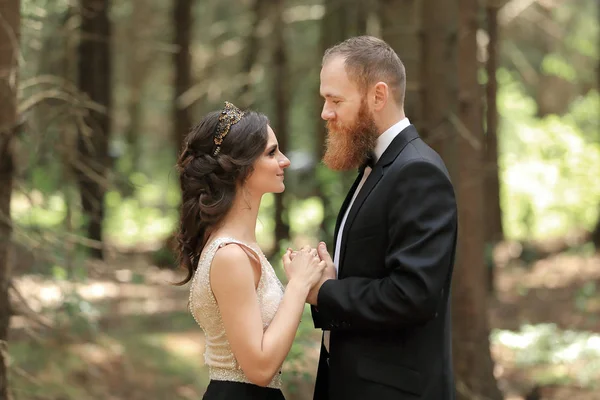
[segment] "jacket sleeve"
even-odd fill
[[[396,174],[394,185],[386,202],[388,236],[389,240],[385,258],[385,265],[390,271],[389,275],[380,279],[353,277],[326,281],[320,289],[317,300],[319,325],[324,329],[387,329],[421,324],[435,317],[453,261],[456,243],[457,227],[457,209],[454,191],[450,181],[443,171],[433,164],[424,160],[416,160],[404,166],[397,172],[389,171]],[[346,263],[368,263],[368,260],[347,260]]]
[[[311,314],[313,319],[314,327],[318,329],[323,329],[323,323],[321,319],[321,316],[319,312],[317,307],[311,305]]]

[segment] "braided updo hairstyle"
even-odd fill
[[[182,285],[190,281],[197,267],[200,255],[210,234],[217,228],[232,207],[238,185],[243,184],[253,170],[254,163],[266,148],[268,137],[268,120],[265,115],[251,111],[245,112],[240,121],[232,125],[217,154],[213,155],[216,147],[214,139],[219,121],[220,110],[208,114],[191,130],[184,142],[184,147],[177,161],[177,168],[180,175],[181,200],[180,225],[177,240],[178,265],[187,270],[187,277],[176,285]]]

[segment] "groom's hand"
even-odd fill
[[[326,262],[326,267],[324,271],[321,279],[310,291],[307,298],[307,303],[316,306],[319,291],[324,282],[327,280],[336,278],[336,272],[334,264],[332,259],[330,255],[327,250],[325,243],[321,241],[317,248],[318,254],[321,260]]]

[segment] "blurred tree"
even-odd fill
[[[438,0],[424,0],[420,6],[421,12],[413,17],[420,20],[419,25],[421,56],[414,72],[419,74],[417,81],[423,83],[417,85],[420,96],[420,107],[415,107],[417,126],[424,140],[443,158],[455,180],[455,185],[459,181],[456,166],[455,137],[455,126],[452,122],[452,116],[455,115],[456,105],[457,70],[456,61],[457,10],[453,2],[446,2]]]
[[[600,254],[600,203],[598,209],[597,221],[594,229],[592,233],[592,242],[595,244],[596,252]],[[596,66],[596,89],[600,92],[600,59],[599,57]],[[597,2],[597,6],[596,10],[598,19],[600,20],[600,2]]]
[[[362,35],[367,33],[368,18],[370,14],[370,10],[375,4],[369,0],[344,0],[340,1],[338,0],[337,5],[338,7],[337,12],[345,16],[345,27],[344,31],[347,32],[348,37],[351,36]]]
[[[591,239],[593,244],[594,244],[596,251],[596,252],[600,254],[600,203],[597,208],[598,208],[598,214],[596,223],[591,235]]]
[[[253,71],[257,64],[260,47],[259,31],[269,9],[269,4],[264,0],[254,0],[251,9],[249,10],[252,20],[251,27],[246,39],[245,50],[242,61],[242,85],[236,98],[240,108],[245,109],[253,108],[256,101],[255,95],[252,90],[252,83]]]
[[[321,59],[325,51],[329,48],[345,39],[346,35],[344,31],[345,14],[336,6],[337,0],[324,0],[324,13],[321,20],[320,33],[319,61]],[[331,196],[327,196],[327,191],[325,187],[329,180],[321,174],[317,175],[318,181],[316,188],[316,195],[320,198],[323,205],[324,214],[320,227],[320,236],[327,244],[328,248],[332,248],[333,242],[334,232],[338,209],[331,201]],[[327,133],[324,121],[320,117],[323,105],[323,101],[317,88],[315,104],[316,133],[315,150],[315,158],[321,161],[325,152],[326,137]],[[325,168],[321,165],[316,165],[316,168]],[[321,68],[319,64],[319,72]]]
[[[371,0],[324,0],[324,13],[321,20],[320,31],[319,62],[327,49],[353,36],[367,34],[368,19],[375,5]],[[317,181],[316,194],[322,201],[324,212],[324,217],[321,223],[319,237],[327,243],[328,247],[332,248],[336,219],[343,197],[337,196],[339,201],[335,201],[329,186],[337,181],[332,177],[339,174],[331,175],[322,164],[315,167],[322,172],[317,174]],[[323,101],[320,97],[317,86],[314,117],[316,121],[316,136],[314,152],[316,160],[321,160],[324,154],[327,133],[324,121],[320,117],[323,105]],[[357,175],[356,170],[341,174],[344,184],[342,190],[348,189]]]
[[[494,379],[489,344],[485,284],[483,225],[483,183],[482,160],[483,154],[482,91],[478,81],[477,45],[476,41],[478,5],[477,0],[462,0],[458,3],[441,0],[402,1],[398,0],[380,0],[380,13],[382,35],[396,50],[405,64],[407,79],[405,111],[412,123],[416,125],[425,141],[442,156],[448,167],[457,191],[460,230],[457,261],[453,281],[453,337],[455,372],[458,390],[462,399],[488,398],[501,399]]]
[[[181,96],[191,87],[191,74],[190,33],[192,29],[192,0],[175,0],[173,11],[173,18],[172,22],[175,32],[175,36],[174,40],[176,47],[174,54],[175,76],[175,95],[173,103],[174,139],[177,155],[182,148],[183,141],[192,124],[188,112],[187,107],[181,104]]]
[[[111,53],[110,49],[111,25],[109,18],[109,0],[80,0],[81,32],[79,48],[79,87],[84,97],[91,100],[79,128],[78,147],[78,159],[76,167],[76,174],[79,186],[81,201],[87,227],[87,237],[99,244],[91,249],[90,255],[95,258],[103,259],[102,229],[105,212],[104,198],[108,188],[108,175],[111,165],[108,151],[111,128],[111,112],[112,106],[111,93]]]
[[[422,31],[422,20],[419,14],[423,1],[419,0],[380,0],[379,15],[381,22],[381,37],[394,48],[405,66],[406,76],[405,112],[410,121],[424,134],[423,128],[422,93],[424,87],[421,83],[421,66],[422,48],[420,39]]]
[[[597,31],[598,21],[596,14],[598,0],[558,1],[522,1],[512,0],[498,10],[498,23],[503,35],[503,44],[499,56],[499,64],[518,75],[526,92],[536,100],[537,117],[542,117],[549,114],[563,115],[567,112],[572,101],[580,95],[584,95],[595,86],[594,68],[597,62],[597,36],[591,32]]]
[[[139,171],[141,167],[140,163],[142,154],[142,140],[144,136],[141,130],[144,118],[143,95],[145,84],[157,59],[155,52],[143,39],[149,39],[153,34],[154,24],[150,24],[155,10],[149,7],[145,0],[130,0],[131,10],[124,34],[127,39],[123,45],[128,46],[127,50],[121,50],[126,54],[125,61],[126,65],[124,72],[128,94],[126,106],[128,123],[125,129],[125,136],[130,163],[125,171],[127,175],[135,171]],[[131,194],[131,188],[127,185],[120,185],[125,195]],[[125,176],[123,180],[129,184],[129,176]],[[174,57],[179,57],[177,52]]]
[[[0,400],[9,400],[7,376],[8,332],[11,310],[8,293],[11,277],[11,261],[9,255],[11,247],[12,225],[10,205],[15,172],[14,157],[14,140],[17,127],[17,85],[20,33],[20,0],[0,0],[0,15],[1,19],[0,30]]]
[[[486,124],[484,169],[486,173],[484,178],[485,194],[484,202],[485,216],[485,242],[491,247],[504,238],[502,222],[502,212],[500,204],[500,184],[498,162],[498,142],[497,138],[498,126],[497,93],[497,84],[496,73],[498,65],[498,10],[501,5],[499,1],[493,1],[489,0],[486,9],[486,17],[488,38],[486,68],[487,75],[486,92]],[[490,253],[488,263],[488,290],[493,293],[494,283],[494,271],[493,258]]]
[[[458,119],[455,123],[457,132],[456,139],[456,172],[459,178],[456,182],[459,218],[459,233],[456,268],[453,280],[453,350],[458,399],[470,400],[478,398],[501,400],[503,397],[497,386],[493,373],[493,363],[490,352],[490,330],[487,313],[486,269],[485,265],[484,190],[483,149],[482,91],[478,79],[479,62],[477,58],[477,44],[476,35],[479,27],[478,18],[480,7],[478,0],[459,0],[457,47],[458,55]]]
[[[274,37],[273,58],[274,77],[273,88],[273,97],[275,101],[275,120],[274,129],[277,135],[279,146],[282,152],[287,152],[289,139],[289,127],[288,122],[290,101],[288,88],[289,80],[289,73],[288,58],[286,53],[285,24],[284,20],[285,0],[278,0],[273,5],[273,33]],[[290,235],[289,217],[285,201],[285,192],[275,196],[275,251],[278,255],[283,241],[289,241]]]

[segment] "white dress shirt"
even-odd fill
[[[404,118],[389,128],[382,134],[378,137],[375,149],[374,150],[374,164],[378,161],[395,137],[403,130],[411,124],[408,118]],[[371,171],[371,167],[367,166],[364,171],[363,177],[359,183],[346,210],[338,231],[333,261],[336,271],[336,275],[339,270],[339,260],[341,247],[342,235],[348,214],[357,196],[369,175]],[[329,350],[329,331],[324,331],[324,344],[328,352]]]

